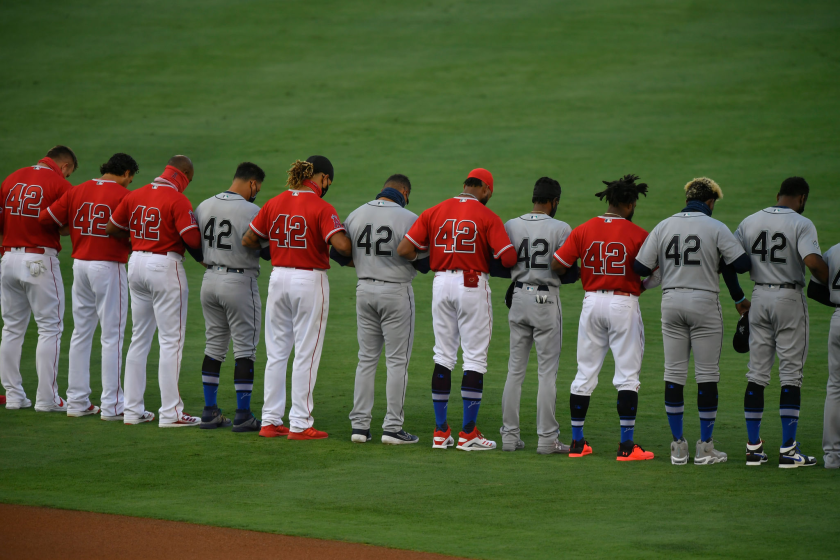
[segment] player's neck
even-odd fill
[[[111,181],[119,184],[124,187],[127,187],[128,183],[127,179],[123,176],[106,173],[99,180],[106,181]]]
[[[607,211],[603,214],[605,215],[609,215],[621,218],[622,218],[626,217],[622,214],[622,212],[621,208],[616,207],[612,205],[609,205]]]

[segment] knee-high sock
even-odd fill
[[[782,433],[783,445],[786,447],[793,445],[796,440],[797,429],[800,409],[801,393],[800,387],[794,386],[782,386],[780,397],[780,414],[782,425]]]
[[[202,367],[202,377],[205,402],[205,406],[210,407],[217,405],[217,393],[219,384],[220,370],[222,362],[205,355]]]
[[[432,396],[437,430],[446,431],[447,427],[447,410],[451,387],[451,371],[440,364],[435,364],[432,380]]]
[[[625,390],[618,392],[617,409],[620,420],[621,442],[632,441],[633,439],[638,400],[638,392]]]
[[[571,415],[572,437],[574,441],[584,441],[584,424],[590,401],[591,396],[585,396],[570,394],[570,409]]]
[[[474,430],[480,406],[483,389],[483,374],[475,371],[465,370],[462,380],[461,389],[464,410],[463,421],[463,432],[470,433]]]
[[[234,381],[237,400],[237,411],[246,411],[250,410],[251,395],[253,390],[254,372],[254,361],[250,359],[235,359]]]
[[[753,444],[757,444],[761,441],[760,434],[760,429],[764,406],[764,387],[753,382],[749,382],[745,391],[744,402],[744,409],[749,443]]]
[[[683,438],[684,393],[684,385],[665,381],[665,404],[666,412],[672,435],[675,441],[679,440]]]
[[[714,382],[698,383],[698,390],[697,403],[700,420],[701,438],[702,441],[710,441],[712,438],[718,405],[718,390],[717,383]]]

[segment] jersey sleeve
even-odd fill
[[[329,242],[329,239],[335,234],[341,231],[345,231],[345,228],[339,217],[337,212],[332,205],[326,204],[320,214],[319,219],[319,226],[325,242]]]
[[[430,216],[428,209],[421,214],[404,236],[420,251],[425,251],[429,249],[429,242],[428,223]]]
[[[270,201],[260,209],[250,223],[249,227],[256,235],[265,240],[267,240],[269,236],[269,225]]]
[[[723,223],[719,223],[719,229],[717,237],[717,247],[726,265],[731,264],[742,255],[745,254],[744,248],[738,240],[728,229]]]
[[[651,270],[655,269],[658,265],[659,243],[660,232],[662,231],[659,224],[651,232],[644,241],[635,259],[638,262]]]
[[[816,228],[811,220],[808,220],[802,224],[798,237],[797,245],[797,249],[801,258],[803,259],[811,254],[816,254],[821,255],[822,251],[820,250]]]
[[[553,258],[566,268],[571,268],[579,257],[580,258],[579,244],[580,230],[579,228],[574,228],[571,232],[563,245],[553,253]]]
[[[42,212],[38,220],[49,218],[54,221],[54,225],[61,227],[68,225],[69,221],[68,213],[69,199],[69,193],[65,192],[60,198]]]
[[[112,214],[110,220],[114,225],[124,230],[129,230],[129,199],[127,195],[119,203]]]
[[[555,250],[556,250],[563,246],[569,237],[571,233],[572,229],[569,225],[564,223],[564,224],[559,233],[557,246]]]
[[[198,229],[197,220],[195,214],[189,201],[185,196],[180,196],[172,203],[172,218],[176,229],[182,238],[186,232],[192,229]]]
[[[493,258],[498,259],[506,251],[513,248],[513,245],[501,219],[497,215],[493,214],[490,218],[488,226],[487,236],[488,242],[493,253]]]
[[[736,230],[733,234],[736,240],[741,246],[741,247],[746,253],[748,250],[745,239],[744,226],[744,222],[741,222]]]

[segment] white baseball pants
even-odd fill
[[[102,391],[100,404],[104,416],[115,416],[123,413],[124,406],[121,380],[123,347],[128,305],[128,285],[125,265],[116,262],[76,260],[73,265],[74,280],[72,288],[72,309],[74,321],[74,328],[70,343],[67,399],[69,411],[84,411],[90,406],[90,360],[93,337],[97,324],[101,324],[101,363]]]
[[[265,395],[262,413],[262,425],[282,425],[286,407],[286,374],[288,361],[293,348],[295,353],[292,369],[291,392],[291,405],[288,417],[290,430],[299,432],[313,426],[314,420],[312,416],[313,394],[323,347],[329,308],[329,282],[325,271],[275,267],[271,273],[266,308],[265,336],[267,353],[267,361],[265,373]]]
[[[607,291],[586,293],[582,308],[579,325],[577,351],[578,371],[571,387],[571,393],[583,396],[591,395],[598,383],[598,376],[608,350],[612,350],[615,363],[615,372],[613,384],[617,390],[638,391],[640,385],[639,377],[644,350],[644,329],[637,296],[619,296]]]
[[[183,265],[183,257],[176,253],[161,255],[135,251],[130,258],[128,268],[128,284],[130,293],[133,325],[132,338],[126,359],[124,384],[125,396],[125,421],[138,420],[144,413],[144,394],[146,386],[146,365],[154,334],[158,329],[159,353],[158,381],[161,393],[160,423],[170,423],[178,421],[183,414],[183,402],[180,397],[178,385],[186,326],[188,293],[187,280]]]
[[[35,359],[38,382],[35,409],[61,404],[62,400],[58,393],[57,376],[65,303],[64,289],[56,250],[45,248],[45,254],[26,253],[17,249],[8,249],[2,259],[2,300],[0,304],[3,319],[2,340],[0,344],[0,379],[6,392],[7,404],[21,404],[27,399],[22,383],[20,364],[24,336],[30,320],[30,314],[34,315],[38,331],[38,340]]]
[[[461,346],[463,353],[463,369],[484,374],[487,370],[487,356],[491,339],[493,319],[490,288],[486,274],[480,273],[477,287],[473,288],[464,287],[464,277],[462,271],[440,271],[435,274],[433,285],[432,314],[435,339],[434,354],[434,362],[453,371],[456,364],[458,347]]]

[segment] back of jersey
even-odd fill
[[[756,283],[779,284],[789,283],[804,287],[806,267],[803,259],[811,254],[821,254],[816,228],[810,220],[787,207],[769,207],[745,218],[734,234],[752,260],[751,279]]]
[[[719,261],[722,256],[726,264],[730,264],[745,252],[738,241],[723,223],[700,212],[681,212],[661,222],[650,233],[636,258],[642,264],[651,269],[660,266],[662,278],[662,289],[687,288],[719,293]]]
[[[398,256],[396,249],[402,239],[417,219],[416,215],[394,202],[382,200],[375,200],[360,207],[349,215],[345,223],[346,231],[352,242],[352,256],[357,275],[360,278],[402,283],[411,282],[417,272],[410,262]]]
[[[259,250],[250,249],[243,246],[241,240],[249,228],[250,223],[259,211],[259,207],[233,192],[227,191],[203,201],[194,212],[202,235],[202,243],[204,262],[209,265],[225,266],[230,268],[259,269]]]
[[[550,269],[550,262],[553,253],[564,243],[571,232],[571,227],[564,222],[554,219],[543,213],[529,213],[510,220],[505,225],[505,229],[510,239],[517,251],[517,263],[511,270],[511,280],[530,284],[560,287],[560,277]]]
[[[4,235],[2,244],[6,247],[44,247],[61,251],[60,237],[57,229],[45,229],[39,222],[40,212],[46,209],[72,187],[65,178],[45,164],[40,163],[37,165],[21,169],[11,174],[2,184],[0,191],[0,200],[2,204]]]
[[[830,248],[823,256],[829,268],[828,288],[829,288],[831,300],[834,304],[840,306],[840,243]]]

